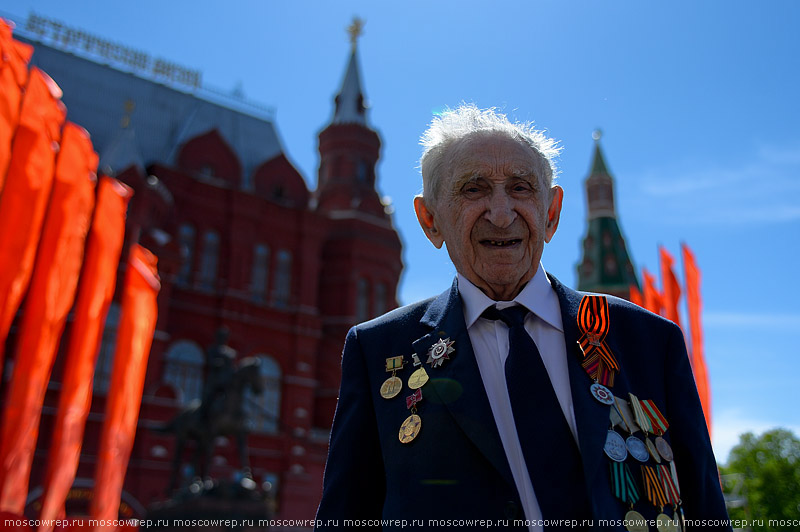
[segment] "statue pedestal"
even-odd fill
[[[258,530],[262,531],[268,527],[266,522],[274,513],[273,508],[274,502],[267,492],[260,489],[252,480],[244,479],[238,482],[228,481],[202,483],[198,481],[176,493],[171,499],[151,505],[147,511],[146,522],[147,528],[167,532],[187,532],[191,531],[218,532],[240,531],[245,532]]]

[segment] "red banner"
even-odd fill
[[[68,122],[64,127],[60,151],[58,155],[50,202],[46,214],[31,281],[17,335],[15,364],[2,421],[2,444],[0,448],[0,459],[4,465],[0,488],[0,510],[22,513],[27,495],[28,481],[38,434],[39,420],[49,377],[69,310],[73,303],[84,252],[84,244],[94,203],[95,172],[98,161],[87,132],[78,126]]]
[[[644,306],[643,296],[639,289],[634,285],[630,285],[629,290],[629,300],[633,303],[639,306]]]
[[[650,311],[660,315],[663,307],[662,296],[656,287],[655,278],[647,271],[649,270],[643,268],[643,275],[644,283],[643,290],[644,308]]]
[[[117,518],[124,478],[134,439],[149,353],[157,319],[157,296],[160,286],[156,268],[156,257],[141,246],[133,245],[129,256],[125,280],[120,321],[110,386],[95,475],[95,488],[89,511],[91,519],[112,521]]]
[[[662,301],[664,309],[664,317],[672,321],[680,327],[680,321],[678,309],[678,304],[681,294],[680,286],[672,268],[674,261],[673,257],[669,254],[665,248],[659,246],[662,286]]]
[[[127,204],[132,194],[131,189],[114,179],[102,176],[98,185],[97,202],[87,243],[84,261],[65,358],[62,385],[49,455],[40,515],[40,532],[52,530],[46,523],[61,516],[67,495],[76,475],[86,420],[91,404],[95,363],[106,317],[114,292],[120,254],[123,242]]]
[[[711,398],[710,387],[704,355],[702,327],[701,320],[702,304],[700,290],[701,275],[692,252],[686,245],[682,243],[682,252],[684,272],[686,281],[686,293],[688,316],[691,330],[690,341],[690,358],[697,388],[705,417],[709,434],[711,434]]]
[[[3,366],[5,341],[11,324],[30,280],[37,247],[53,180],[56,153],[66,110],[59,99],[61,92],[55,83],[41,70],[32,68],[12,149],[12,156],[4,189],[0,201],[0,243],[0,302],[0,367]],[[0,463],[0,476],[7,465]]]
[[[33,52],[33,47],[14,40],[12,36],[12,27],[4,20],[0,18],[0,193],[2,193],[3,185],[10,160],[12,141],[19,122],[22,94],[22,90],[26,85],[28,78],[28,64]]]

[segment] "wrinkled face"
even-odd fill
[[[546,189],[540,169],[546,162],[531,148],[502,134],[492,133],[476,133],[459,140],[451,147],[440,178],[437,198],[431,202],[419,197],[414,200],[417,216],[429,240],[439,249],[444,243],[457,270],[494,300],[512,300],[536,272],[545,242],[549,242],[558,227],[563,191],[558,185]]]

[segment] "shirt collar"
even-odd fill
[[[519,294],[512,301],[524,306],[544,321],[559,331],[563,332],[563,326],[558,298],[544,270],[543,265],[539,263],[536,273]],[[463,304],[466,325],[468,330],[487,308],[498,303],[490,298],[464,276],[459,273],[457,275],[458,288]],[[499,302],[501,308],[507,306],[506,302]]]

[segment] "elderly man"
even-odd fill
[[[344,347],[340,396],[332,429],[323,495],[317,517],[319,527],[432,528],[443,525],[478,529],[500,526],[537,530],[588,529],[671,530],[696,520],[727,519],[714,459],[680,330],[672,323],[618,298],[576,293],[545,272],[540,262],[544,244],[551,240],[559,224],[563,189],[554,183],[555,142],[526,124],[511,123],[503,114],[466,105],[435,118],[423,138],[423,194],[413,201],[422,230],[437,249],[445,245],[458,274],[453,286],[438,297],[401,308],[350,330]]]

